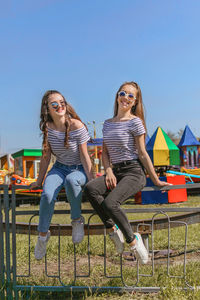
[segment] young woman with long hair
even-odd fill
[[[160,186],[170,185],[168,183],[160,181],[156,174],[149,156],[145,148],[145,136],[146,130],[143,107],[142,94],[139,85],[135,82],[125,82],[120,87],[116,94],[114,109],[114,114],[113,118],[106,120],[103,126],[103,150],[102,157],[105,171],[105,175],[93,180],[86,185],[82,196],[87,198],[109,231],[109,236],[114,243],[118,252],[122,254],[124,247],[124,243],[123,234],[125,237],[126,241],[130,246],[130,250],[134,252],[135,256],[144,264],[148,262],[148,253],[144,245],[141,237],[139,233],[133,233],[131,226],[125,213],[120,207],[123,202],[134,195],[144,187],[146,183],[146,179],[144,169],[144,167],[155,185]]]
[[[86,182],[93,178],[91,162],[87,149],[87,142],[90,138],[86,127],[70,104],[66,101],[63,95],[59,92],[55,90],[49,90],[44,95],[42,99],[40,119],[40,126],[43,136],[43,153],[40,164],[39,174],[36,182],[31,184],[30,189],[40,187],[44,181],[40,204],[39,223],[38,228],[39,234],[37,243],[35,249],[35,259],[41,259],[46,253],[46,248],[50,235],[49,227],[53,215],[55,202],[59,191],[64,187],[66,191],[67,198],[71,207],[72,231],[72,239],[73,243],[79,243],[83,240],[84,234],[84,219],[81,215],[81,207],[82,189]],[[55,163],[45,178],[46,173],[51,159],[51,153],[55,155],[56,159]]]

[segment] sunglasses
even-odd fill
[[[62,108],[63,107],[65,106],[65,102],[64,101],[58,102],[54,101],[50,103],[53,109],[57,110],[61,104]]]
[[[118,96],[121,97],[128,97],[129,100],[136,100],[136,97],[131,93],[129,93],[129,94],[124,91],[120,91],[119,93],[118,91]]]

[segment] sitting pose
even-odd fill
[[[63,187],[65,188],[67,197],[71,207],[72,231],[72,239],[73,243],[79,243],[83,240],[84,234],[84,219],[81,215],[81,207],[82,189],[87,180],[93,179],[91,163],[87,149],[87,142],[90,138],[86,128],[70,104],[68,104],[62,94],[54,90],[50,90],[45,93],[42,99],[40,121],[40,126],[43,136],[43,154],[41,160],[38,178],[36,182],[30,185],[31,189],[41,186],[49,165],[52,152],[56,158],[56,162],[48,173],[44,181],[40,204],[39,223],[38,228],[39,234],[37,243],[35,249],[35,259],[41,259],[46,253],[46,246],[50,236],[49,226],[53,215],[55,202],[58,194]]]
[[[141,237],[139,233],[133,233],[131,226],[125,213],[120,206],[127,199],[134,195],[144,187],[146,183],[145,173],[143,168],[145,168],[154,184],[161,187],[170,184],[160,181],[156,174],[149,156],[145,148],[145,125],[143,109],[142,96],[141,91],[137,83],[133,82],[126,82],[120,86],[116,95],[114,107],[114,114],[113,118],[106,120],[103,127],[103,149],[102,158],[105,171],[105,175],[95,179],[86,184],[84,189],[83,196],[87,198],[105,225],[110,231],[109,235],[111,239],[115,244],[118,252],[122,254],[124,247],[124,242],[123,235],[125,236],[126,242],[130,245],[130,249],[140,261],[144,264],[148,262],[148,253],[144,245]]]

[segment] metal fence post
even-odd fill
[[[17,268],[16,263],[16,212],[16,199],[15,190],[15,186],[12,186],[11,204],[12,212],[12,248],[12,263],[13,281],[13,289],[15,297],[16,300],[18,299],[18,293],[16,289],[16,272]]]
[[[10,229],[9,218],[9,214],[10,206],[9,201],[8,186],[5,186],[4,191],[4,203],[5,221],[5,230],[6,248],[6,283],[7,289],[6,287],[7,293],[7,299],[12,299],[12,288],[11,273],[10,254]]]
[[[5,297],[5,273],[4,256],[4,243],[3,228],[3,224],[2,203],[2,196],[0,193],[0,299],[4,299]]]

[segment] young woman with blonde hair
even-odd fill
[[[139,233],[133,233],[131,226],[125,213],[120,206],[123,202],[141,190],[146,185],[146,180],[144,167],[155,185],[160,186],[170,185],[168,183],[160,181],[155,172],[149,156],[145,148],[145,138],[146,128],[144,118],[142,95],[139,85],[135,82],[125,82],[120,87],[116,94],[114,109],[114,114],[113,118],[106,120],[103,126],[103,151],[102,155],[105,172],[105,175],[89,182],[85,187],[83,197],[87,198],[105,225],[110,231],[109,235],[111,239],[115,244],[118,252],[122,254],[124,247],[124,243],[123,234],[125,237],[126,241],[130,246],[130,250],[134,252],[135,256],[144,264],[148,262],[148,254],[141,237]]]

